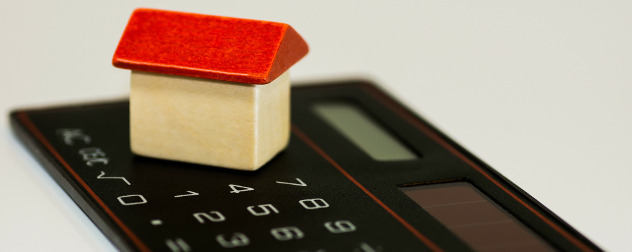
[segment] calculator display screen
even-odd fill
[[[528,228],[521,222],[498,205],[472,185],[465,182],[454,182],[450,183],[404,187],[400,188],[405,194],[443,225],[475,250],[485,251],[502,248],[506,250],[519,249],[526,249],[532,251],[555,251],[550,245]]]
[[[407,160],[416,159],[417,155],[410,150],[394,137],[359,107],[347,102],[323,102],[315,104],[314,109],[317,114],[366,153],[376,160],[381,161],[386,161]]]

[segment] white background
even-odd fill
[[[627,250],[632,232],[632,162],[629,155],[632,150],[632,1],[562,1],[540,0],[523,1],[489,0],[465,1],[325,1],[114,1],[4,1],[0,5],[0,102],[2,110],[0,172],[0,251],[106,251],[115,250],[61,189],[56,185],[10,132],[7,120],[9,108],[104,99],[127,96],[129,72],[111,66],[111,58],[131,11],[138,6],[286,22],[292,25],[309,43],[311,52],[292,69],[293,80],[335,79],[353,76],[370,77],[540,201],[590,239],[607,250]]]

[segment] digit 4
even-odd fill
[[[230,184],[228,185],[231,189],[230,193],[237,193],[249,191],[254,191],[254,188],[243,186],[234,184]]]

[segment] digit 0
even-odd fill
[[[147,200],[141,195],[124,195],[126,196],[121,196],[117,197],[118,200],[122,205],[127,206],[143,204],[147,203]]]

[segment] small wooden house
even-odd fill
[[[113,58],[113,66],[131,70],[130,108],[131,148],[134,153],[143,156],[244,170],[257,170],[287,146],[290,133],[290,82],[288,69],[308,53],[308,45],[290,25],[280,23],[149,9],[137,9],[132,15],[119,43]]]

